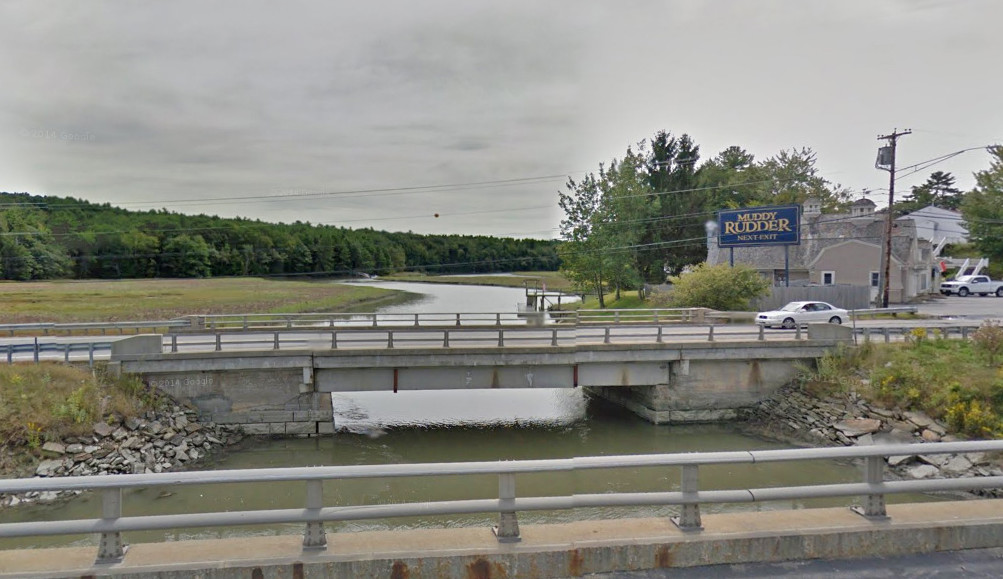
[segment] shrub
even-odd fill
[[[978,350],[985,358],[987,365],[991,367],[995,366],[996,361],[1003,350],[1003,330],[998,321],[993,320],[984,322],[979,329],[974,332],[972,336],[972,340]]]
[[[749,308],[749,304],[752,299],[765,295],[769,292],[770,282],[755,270],[747,266],[739,264],[732,267],[725,263],[713,266],[701,263],[692,272],[668,278],[673,285],[670,302],[674,307],[703,307],[725,311],[745,310]]]

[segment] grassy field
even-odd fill
[[[236,313],[273,313],[371,311],[378,306],[413,299],[412,294],[359,285],[338,284],[331,281],[300,281],[253,278],[220,278],[216,279],[170,279],[103,281],[9,282],[0,283],[0,323],[61,322],[152,320],[171,319],[186,315],[202,315]]]
[[[536,283],[546,284],[547,290],[572,291],[572,284],[558,272],[550,271],[543,272],[516,272],[509,274],[493,274],[452,276],[448,275],[430,275],[415,273],[403,273],[384,276],[380,276],[379,280],[394,281],[432,283],[478,285],[512,287],[524,287],[524,283],[529,283],[531,287],[536,287]]]

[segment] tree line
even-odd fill
[[[705,261],[708,235],[712,235],[718,210],[757,206],[801,204],[811,197],[820,200],[825,213],[847,213],[854,196],[848,189],[821,176],[815,152],[809,148],[784,150],[761,161],[739,146],[728,147],[707,161],[701,161],[700,148],[688,134],[677,136],[662,130],[652,138],[627,149],[624,156],[599,165],[599,169],[577,180],[570,178],[558,199],[565,216],[561,223],[561,271],[580,288],[600,296],[600,307],[605,307],[603,293],[643,288],[646,283],[660,283]],[[990,169],[975,174],[978,186],[966,194],[958,190],[950,173],[934,172],[925,184],[915,186],[892,209],[898,216],[930,205],[961,211],[974,246],[992,259],[1003,260],[1003,148],[988,147],[992,160]]]
[[[36,196],[25,193],[0,193],[0,279],[15,280],[59,279],[114,279],[127,278],[302,275],[337,276],[415,271],[433,273],[476,273],[521,270],[556,270],[560,264],[555,241],[460,235],[429,235],[312,225],[308,223],[276,224],[247,219],[183,214],[161,210],[138,212],[72,198]]]

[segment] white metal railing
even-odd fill
[[[985,441],[821,448],[584,457],[564,459],[453,463],[363,465],[184,472],[175,473],[15,479],[0,480],[0,493],[95,490],[102,494],[102,515],[100,519],[39,521],[0,524],[0,538],[95,533],[100,533],[97,563],[120,561],[124,555],[123,532],[166,529],[288,523],[305,523],[303,549],[324,549],[327,543],[324,522],[375,519],[412,516],[499,513],[499,524],[493,529],[500,542],[520,541],[517,512],[591,507],[678,506],[680,514],[671,520],[683,530],[701,530],[700,505],[835,497],[863,497],[863,505],[853,509],[864,517],[887,519],[884,496],[890,494],[1003,488],[1003,476],[884,481],[885,459],[896,456],[1003,451],[1003,441]],[[307,491],[304,508],[158,515],[123,516],[123,490],[144,487],[256,482],[304,483]],[[485,475],[498,475],[498,497],[434,502],[326,506],[323,495],[323,481],[401,477]],[[714,490],[699,490],[699,468],[713,465],[766,463],[824,459],[864,459],[863,482],[800,486]],[[681,468],[678,491],[646,492],[623,492],[553,496],[517,497],[516,475],[639,467]]]

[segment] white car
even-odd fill
[[[828,303],[815,301],[800,301],[789,303],[778,310],[757,313],[756,323],[768,327],[779,327],[790,329],[810,323],[827,323],[840,324],[850,317],[847,310],[835,307]]]

